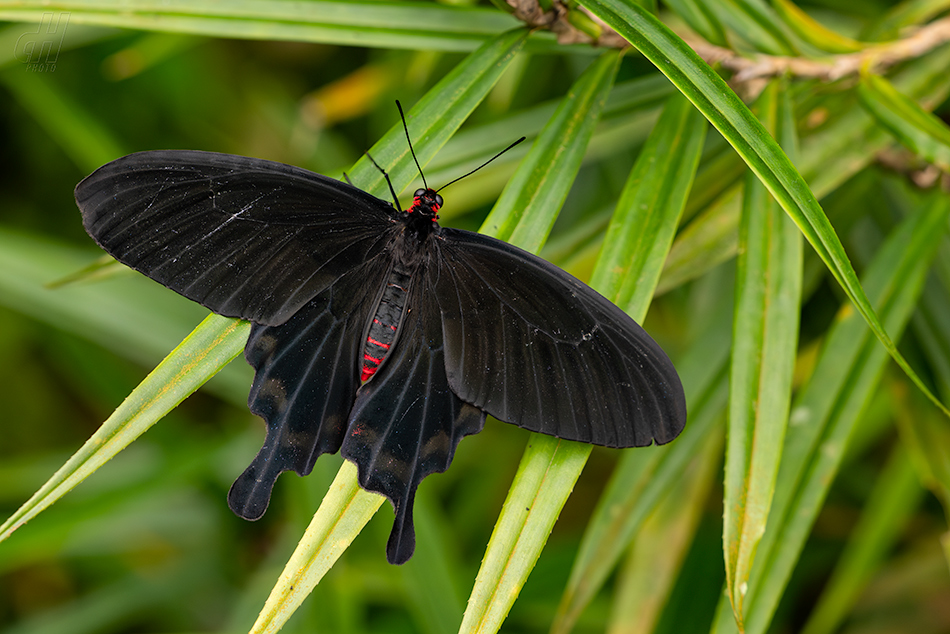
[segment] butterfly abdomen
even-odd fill
[[[398,327],[401,320],[411,279],[411,276],[397,265],[392,269],[370,325],[369,331],[363,346],[362,356],[361,381],[365,382],[373,376],[388,355],[395,340]]]

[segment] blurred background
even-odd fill
[[[39,23],[0,23],[0,366],[0,515],[9,516],[89,437],[130,391],[207,315],[205,310],[135,273],[108,266],[75,282],[67,278],[98,262],[103,254],[83,231],[71,192],[95,168],[129,152],[162,148],[196,149],[241,154],[289,163],[338,178],[399,119],[394,100],[410,106],[459,62],[466,53],[206,37],[69,24],[53,68],[31,68],[15,55],[23,35],[37,32]],[[277,483],[271,507],[262,520],[248,524],[228,511],[225,493],[263,443],[264,425],[245,407],[252,371],[240,358],[98,472],[0,546],[0,631],[4,634],[246,632],[340,465],[339,456],[324,456],[307,479],[286,473]],[[387,503],[329,573],[284,632],[455,632],[479,564],[529,434],[491,419],[482,434],[464,439],[449,472],[428,478],[419,490],[416,515],[428,542],[405,567],[389,567],[383,555],[393,513]],[[639,55],[627,55],[580,173],[542,255],[583,278],[589,275],[613,204],[671,86]],[[938,542],[946,527],[939,501],[918,485],[908,487],[907,516],[885,561],[858,602],[848,632],[950,632],[950,576]],[[517,59],[455,138],[425,170],[436,187],[462,173],[473,152],[488,155],[522,135],[535,136],[565,92],[596,57],[588,47],[559,47],[544,39]],[[833,487],[775,619],[774,632],[800,630],[858,519],[894,442],[894,396],[910,389],[899,372],[890,372]],[[503,632],[545,632],[550,627],[586,524],[618,458],[618,452],[596,448]],[[715,455],[711,491],[699,501],[696,529],[656,632],[707,631],[723,584],[721,463]],[[919,193],[903,175],[870,163],[822,198],[859,270]],[[715,308],[731,310],[732,263],[727,255],[695,282],[672,281],[652,307],[645,327],[677,358],[710,322]],[[442,225],[477,230],[522,155],[519,149],[445,192]],[[800,372],[806,375],[844,295],[812,257],[808,299],[803,310]],[[701,164],[721,166],[698,179],[685,216],[696,216],[742,176],[743,167],[712,132]],[[879,1],[853,8],[829,0],[819,7],[853,29],[886,14],[891,4]],[[575,625],[576,632],[604,632],[611,610],[613,576]],[[930,367],[913,335],[903,346],[915,367]],[[819,130],[829,111],[813,108],[802,129]]]

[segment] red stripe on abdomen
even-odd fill
[[[367,337],[363,345],[362,353],[361,382],[369,380],[376,372],[385,360],[396,338],[398,325],[401,320],[411,279],[405,272],[394,267],[375,312]]]

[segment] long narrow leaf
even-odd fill
[[[727,585],[736,618],[741,624],[743,617],[743,599],[756,548],[764,531],[780,461],[790,401],[798,333],[802,276],[802,236],[790,219],[780,210],[763,185],[750,173],[745,186],[739,242],[732,358],[730,368],[730,392],[724,494],[724,518],[723,539]],[[759,98],[760,117],[793,156],[796,143],[793,115],[789,98],[781,83],[774,80]]]
[[[75,454],[28,501],[0,526],[0,540],[6,539],[10,534],[56,501],[132,442],[234,358],[241,353],[251,326],[247,323],[211,314],[176,348],[144,380]]]
[[[795,162],[817,198],[821,198],[834,190],[874,160],[877,153],[892,143],[891,138],[864,109],[855,104],[828,121],[824,126],[802,139],[800,157]],[[658,288],[660,294],[701,275],[736,253],[740,203],[738,195],[741,186],[727,191],[718,197],[680,233],[673,245]],[[903,92],[932,107],[945,99],[950,86],[943,80],[950,57],[950,48],[932,53],[894,76],[894,84]],[[834,104],[826,97],[812,106],[814,112],[821,112],[832,108]],[[699,189],[701,182],[698,175],[695,190]]]
[[[625,186],[610,224],[591,284],[594,288],[616,289],[615,302],[640,321],[645,317],[643,307],[648,306],[670,247],[695,175],[706,131],[706,121],[688,100],[677,94],[667,100],[663,114],[641,152]]]
[[[906,147],[926,161],[933,163],[945,171],[950,171],[950,128],[936,116],[924,110],[915,102],[902,94],[886,79],[877,75],[867,75],[862,77],[859,87],[859,93],[862,103],[868,111]]]
[[[604,54],[576,81],[540,134],[527,155],[509,181],[479,232],[508,241],[532,252],[537,252],[544,243],[579,170],[587,146],[611,88],[620,60],[620,52],[612,51]]]
[[[815,370],[793,407],[774,498],[768,522],[775,529],[767,531],[760,543],[746,595],[746,631],[756,634],[765,632],[839,466],[851,433],[868,404],[883,371],[887,356],[874,342],[856,314],[846,305],[827,340]],[[865,283],[890,328],[900,333],[908,320],[919,295],[927,268],[950,214],[950,202],[941,198],[903,222],[877,254],[865,276]],[[720,633],[738,631],[730,613],[728,619],[720,618],[715,629]],[[729,612],[720,608],[720,616]]]
[[[529,443],[495,528],[473,588],[459,632],[497,632],[538,558],[552,527],[591,451],[590,445],[565,441],[550,437],[534,435]],[[514,243],[529,250],[540,248],[579,168],[584,149],[612,85],[621,57],[616,51],[605,54],[581,76],[540,136],[523,164],[481,229],[490,235],[510,236]],[[555,189],[553,194],[542,191],[548,187]]]
[[[691,462],[670,488],[641,529],[620,572],[607,634],[648,634],[654,631],[692,541],[701,517],[704,504],[718,478],[723,442],[722,428],[717,426],[715,431],[697,451]]]
[[[679,38],[651,14],[621,0],[582,0],[584,5],[634,45],[684,93],[734,147],[802,231],[887,351],[919,389],[950,417],[950,411],[933,394],[899,352],[873,309],[837,236],[812,192],[785,154],[725,82],[714,72]]]
[[[211,0],[140,1],[131,4],[118,0],[60,0],[39,5],[0,7],[0,20],[39,23],[45,13],[68,12],[70,24],[106,26],[244,39],[285,40],[374,47],[470,51],[501,32],[519,26],[513,16],[491,9],[412,2],[388,3],[335,0],[313,0],[303,3],[286,0],[244,0],[232,3],[222,3]]]
[[[289,560],[249,634],[270,634],[278,631],[294,612],[385,501],[384,497],[366,492],[358,486],[356,465],[345,461],[303,537]]]
[[[717,291],[713,306],[697,312],[695,318],[703,335],[676,364],[686,392],[689,420],[686,429],[676,441],[662,451],[631,450],[624,453],[588,525],[552,626],[552,634],[566,634],[615,568],[644,523],[703,446],[708,443],[724,413],[728,391],[727,363],[731,341],[732,293],[723,293],[718,285]]]
[[[894,546],[899,534],[922,499],[923,493],[916,471],[906,448],[899,443],[893,449],[886,465],[879,475],[861,515],[836,566],[801,634],[832,634],[838,630],[884,557]]]

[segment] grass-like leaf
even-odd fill
[[[450,51],[471,51],[497,34],[520,25],[512,16],[491,9],[418,2],[352,2],[340,0],[311,0],[307,2],[284,0],[247,0],[225,3],[208,0],[139,1],[131,4],[116,0],[61,0],[45,4],[0,7],[0,20],[39,23],[44,13],[67,12],[71,23],[244,39],[281,40],[392,48],[428,49]]]
[[[534,434],[524,455],[487,549],[464,616],[460,632],[494,632],[498,630],[539,556],[553,525],[590,453],[592,446]],[[540,136],[519,170],[483,225],[483,231],[491,235],[511,237],[514,244],[536,252],[543,242],[579,168],[584,149],[612,86],[620,57],[620,52],[607,52],[587,70],[577,81]],[[555,193],[544,193],[550,187]]]
[[[944,171],[950,171],[950,128],[936,116],[924,110],[915,102],[902,94],[886,79],[880,76],[868,74],[862,77],[859,86],[859,93],[862,103],[868,111],[906,147],[923,159],[938,166]]]
[[[47,508],[126,447],[223,367],[242,352],[251,324],[210,314],[129,396],[123,403],[84,445],[28,501],[0,526],[0,540],[6,539],[15,530]]]
[[[641,152],[624,188],[609,227],[591,284],[594,288],[615,289],[614,301],[640,322],[646,317],[645,309],[650,303],[692,185],[706,133],[706,122],[688,100],[677,94],[668,99],[663,114]]]
[[[838,630],[885,555],[891,550],[923,496],[919,478],[906,448],[898,443],[893,449],[887,463],[878,476],[861,516],[824,589],[820,598],[801,634],[832,634]]]
[[[756,548],[764,531],[780,461],[789,407],[798,336],[802,277],[802,242],[800,232],[776,204],[763,185],[751,173],[746,181],[740,227],[732,358],[730,366],[730,391],[725,473],[723,542],[727,585],[736,618],[741,622],[743,617],[743,599]],[[757,100],[760,118],[792,156],[795,152],[796,138],[791,103],[783,84],[773,81]]]
[[[875,390],[887,360],[885,352],[876,345],[849,304],[840,310],[838,322],[830,332],[812,376],[793,406],[774,497],[768,521],[771,528],[760,542],[745,598],[745,631],[756,634],[765,632],[844,454],[848,440]],[[950,201],[940,198],[903,222],[878,252],[865,275],[865,284],[889,327],[895,332],[902,332],[914,308],[929,264],[950,215]],[[721,633],[738,631],[731,613],[721,607],[715,631]]]
[[[777,13],[799,38],[822,51],[830,53],[849,53],[861,50],[866,45],[844,36],[824,26],[809,15],[790,0],[773,0],[772,6]]]

